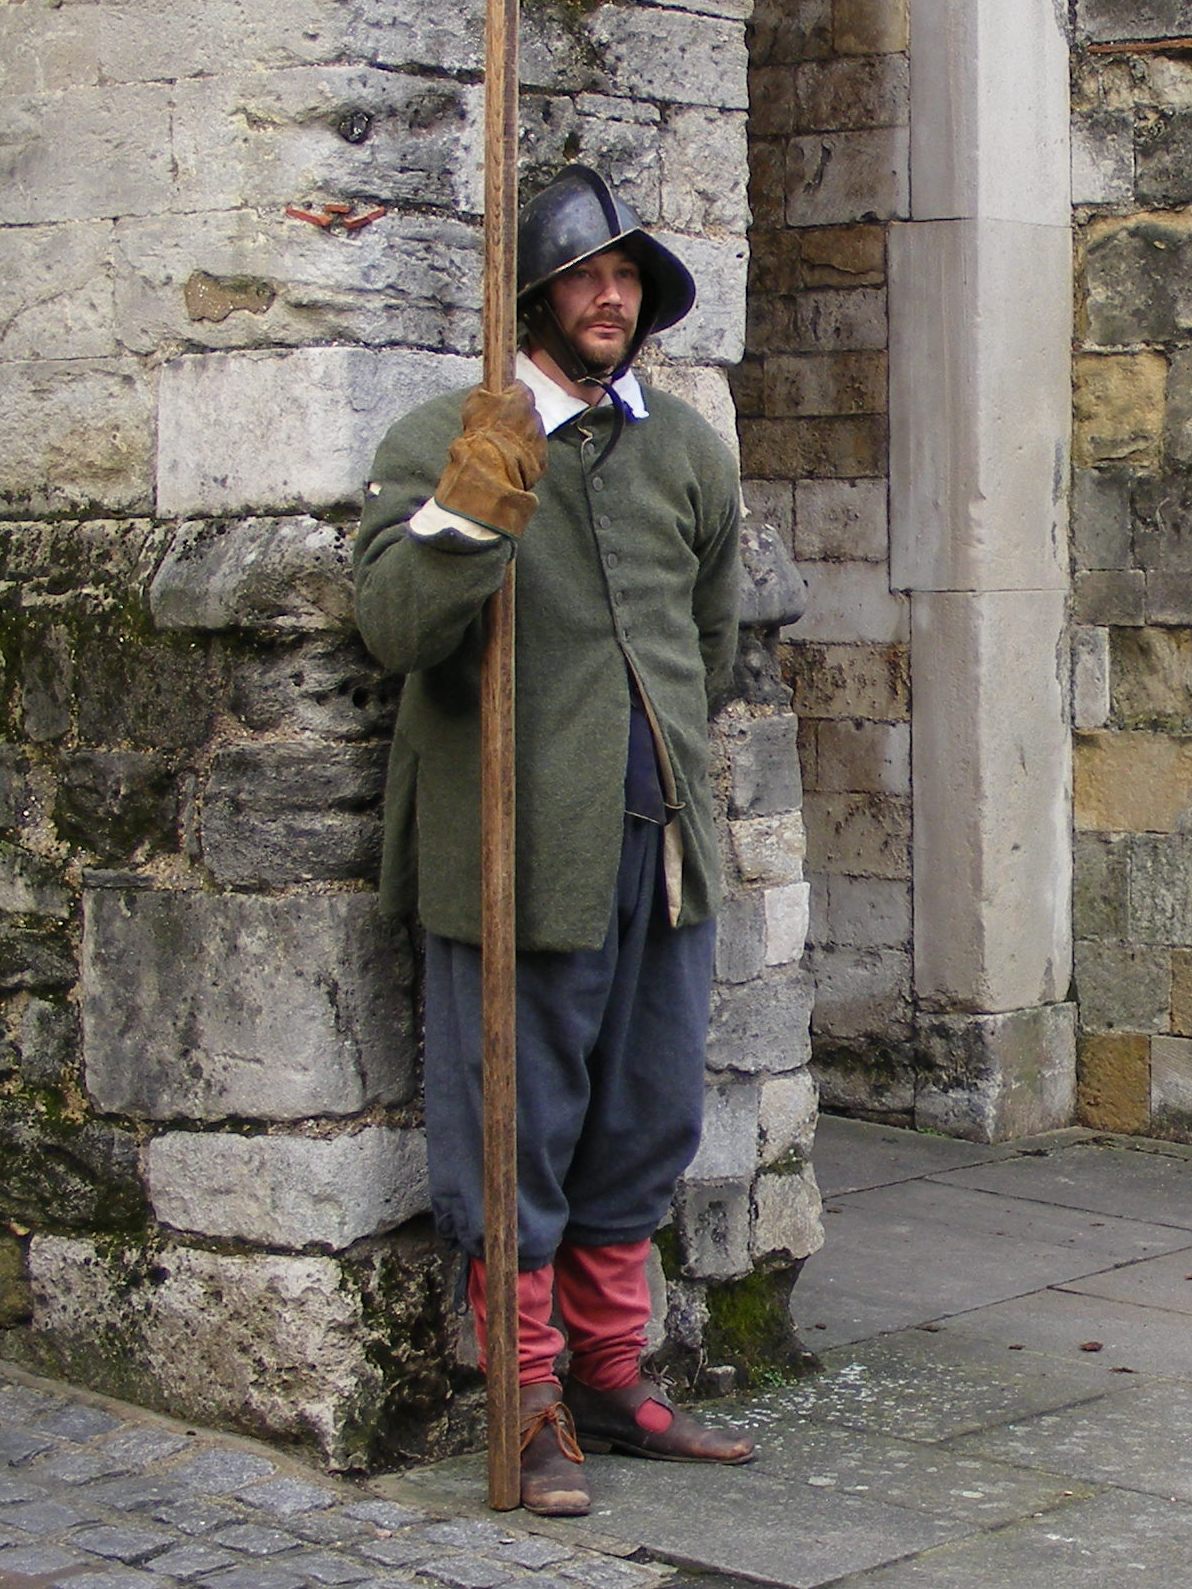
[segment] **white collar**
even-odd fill
[[[543,372],[524,352],[518,351],[516,363],[516,376],[529,387],[546,433],[550,435],[590,406],[581,399],[573,397]],[[613,389],[624,403],[630,418],[637,421],[649,416],[641,386],[630,368],[613,382]]]

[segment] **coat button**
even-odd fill
[[[618,555],[614,552],[609,552],[606,556],[605,561],[608,568],[612,569],[617,567],[619,562]]]
[[[607,515],[601,515],[598,519],[598,526],[602,529],[608,529],[611,525],[611,518]]]
[[[593,477],[591,483],[593,491],[602,491],[604,487],[604,483],[602,477]]]

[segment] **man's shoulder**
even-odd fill
[[[736,472],[735,454],[722,434],[692,403],[673,393],[643,381],[642,388],[650,416],[648,425],[655,427],[655,434],[665,433],[667,440],[679,438],[688,450],[693,450],[707,460]]]
[[[470,387],[460,387],[437,394],[414,405],[391,422],[377,447],[372,474],[381,476],[406,475],[413,465],[429,462],[439,467],[451,442],[459,431],[461,405]]]

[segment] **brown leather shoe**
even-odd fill
[[[584,1457],[577,1441],[571,1414],[562,1401],[560,1388],[555,1382],[521,1387],[520,1397],[521,1503],[527,1510],[543,1516],[581,1516],[589,1513],[590,1496],[582,1469]]]
[[[563,1396],[573,1416],[582,1449],[593,1452],[616,1451],[658,1460],[712,1462],[736,1465],[752,1460],[755,1444],[749,1436],[730,1430],[707,1428],[673,1405],[658,1383],[642,1377],[625,1388],[599,1391],[571,1377],[568,1381]]]

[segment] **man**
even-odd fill
[[[630,367],[647,334],[678,322],[695,301],[692,277],[592,170],[568,166],[521,213],[518,308],[524,334],[516,385],[497,395],[478,390],[427,402],[391,428],[378,450],[356,550],[358,622],[371,651],[389,668],[407,674],[390,763],[381,895],[391,912],[418,911],[427,933],[425,1083],[432,1198],[439,1231],[465,1253],[483,1366],[485,1338],[480,1077],[478,681],[482,609],[516,556],[519,1311],[523,1505],[544,1515],[580,1515],[590,1505],[580,1449],[625,1451],[672,1460],[748,1461],[753,1443],[731,1432],[704,1430],[639,1371],[650,1306],[645,1272],[650,1240],[698,1143],[719,871],[707,773],[707,709],[729,679],[736,637],[738,482],[731,454],[687,404],[639,384]],[[571,1353],[565,1390],[556,1375],[563,1339],[551,1320],[557,1304]]]

